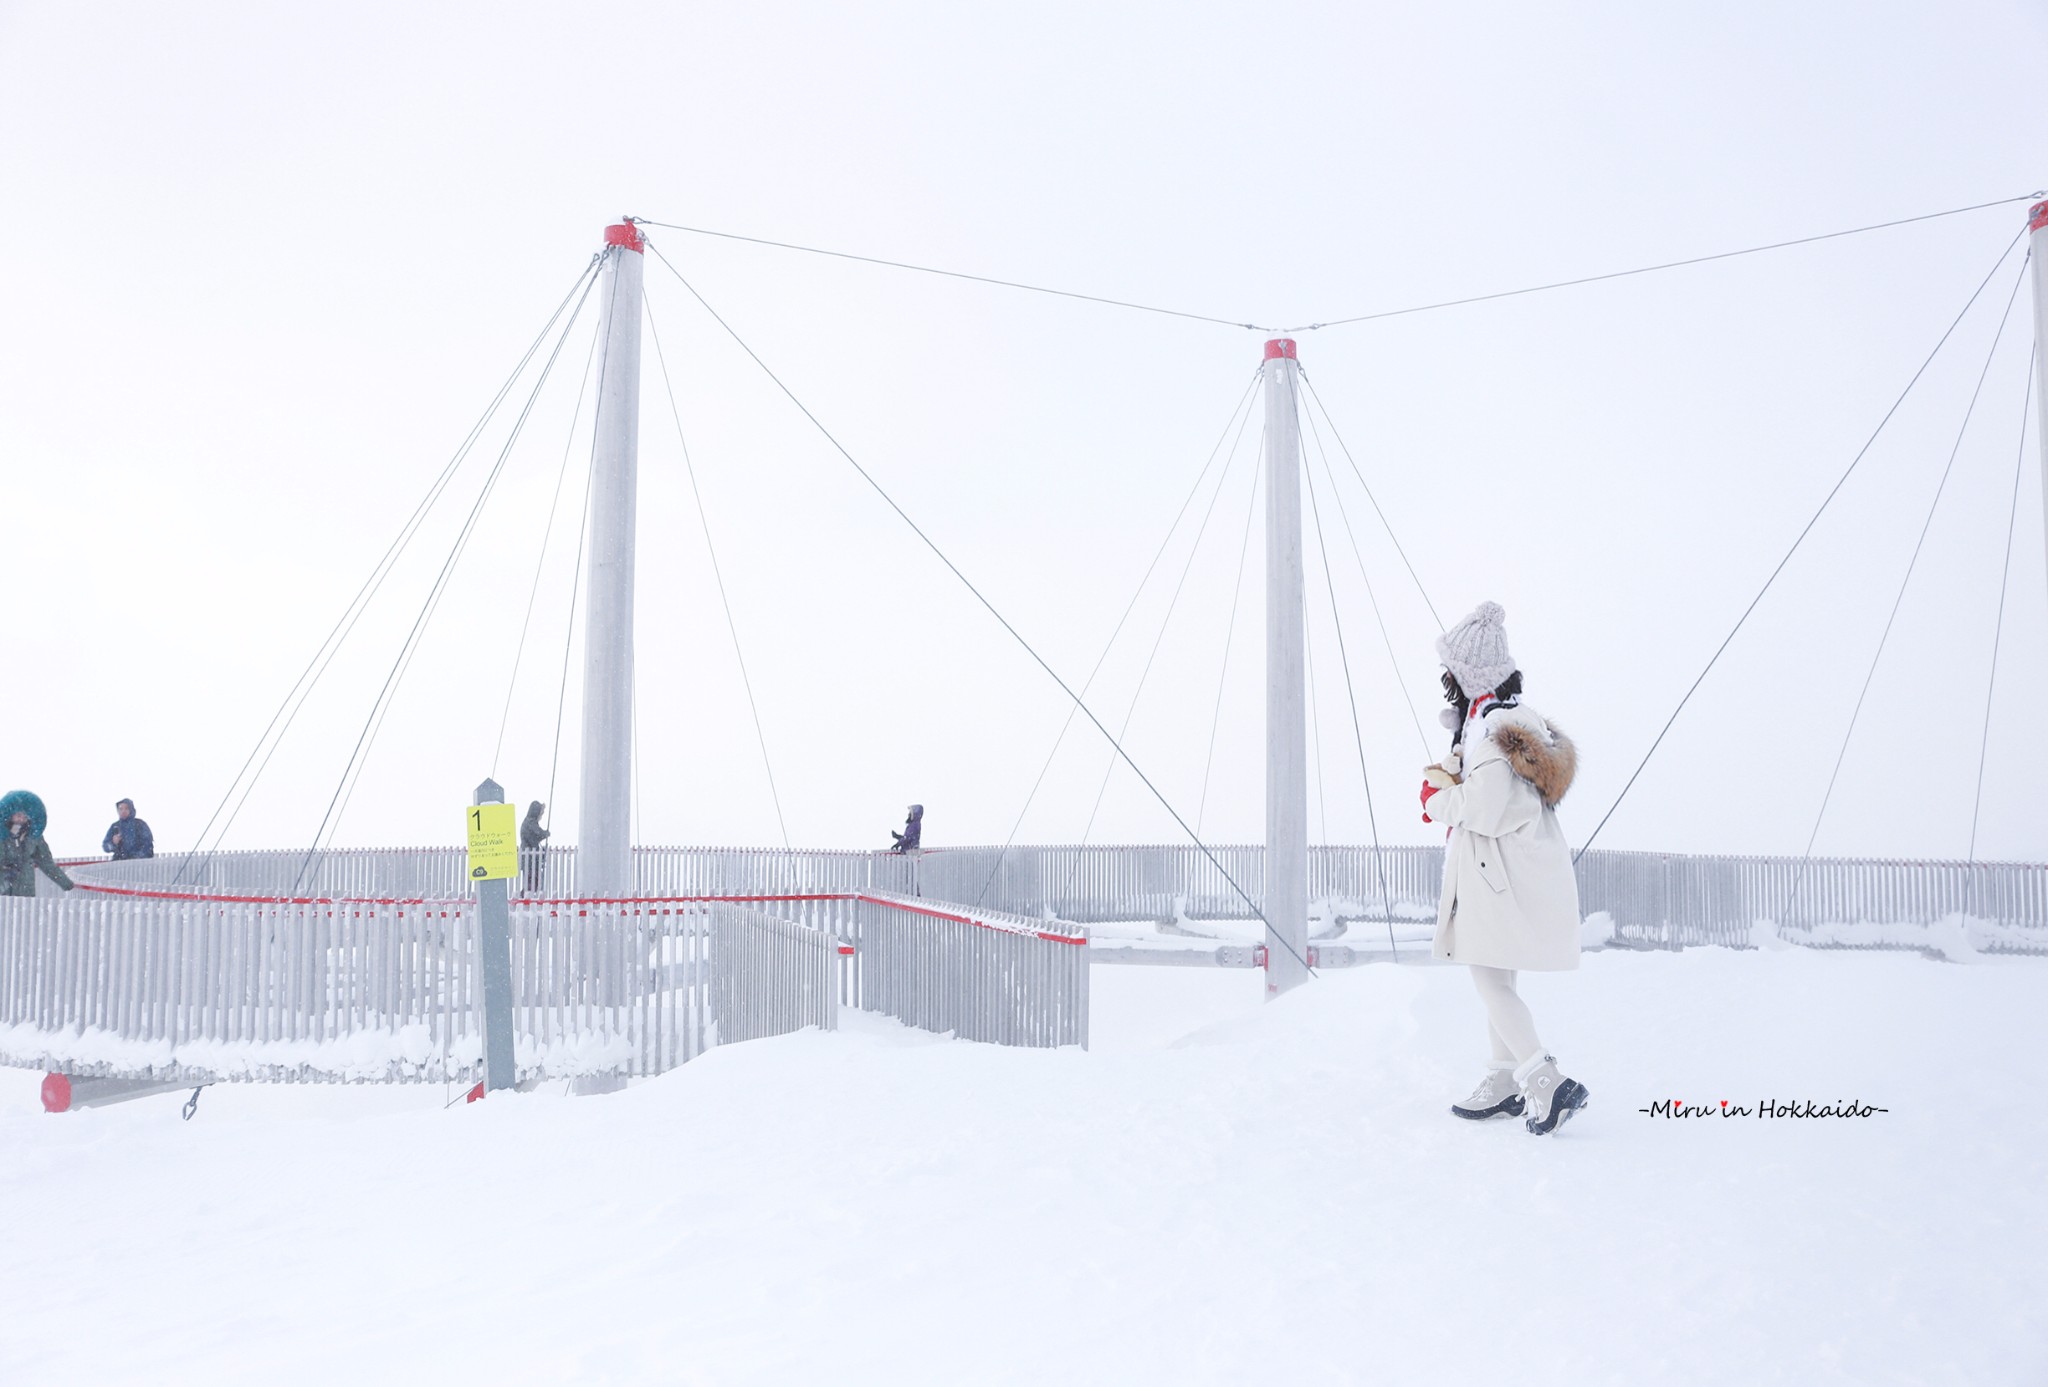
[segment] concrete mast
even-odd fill
[[[603,274],[600,367],[593,450],[588,549],[579,830],[575,892],[583,897],[624,897],[634,893],[631,830],[634,590],[641,325],[644,243],[634,224],[626,222],[606,227]]]
[[[2048,267],[2043,264],[2048,258],[2048,201],[2042,201],[2030,207],[2028,224],[2034,294],[2036,431],[2043,485],[2044,539],[2048,539]]]
[[[1307,810],[1304,588],[1296,343],[1290,339],[1272,339],[1265,344],[1264,379],[1267,490],[1266,531],[1266,715],[1267,737],[1263,911],[1267,922],[1266,992],[1269,1000],[1307,979]]]

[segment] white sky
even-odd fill
[[[1315,321],[1674,259],[2028,193],[2048,181],[2040,91],[2048,28],[2039,4],[1651,7],[1034,5],[0,6],[0,455],[10,590],[1,781],[43,794],[59,851],[92,851],[116,796],[133,795],[165,848],[189,845],[303,663],[620,213],[944,266],[1269,324]],[[1591,829],[1726,630],[2024,218],[2021,205],[1635,279],[1298,335],[1302,360],[1446,619],[1499,599],[1533,701],[1579,736],[1587,769],[1564,814],[1575,841]],[[656,243],[1064,674],[1084,678],[1258,362],[1263,335],[670,232]],[[647,279],[795,841],[879,846],[911,798],[928,804],[931,842],[1002,840],[1066,716],[1064,700],[651,258]],[[2011,259],[1674,729],[1601,842],[1668,850],[1799,851],[2019,263]],[[1819,833],[1820,852],[1959,857],[1967,850],[2031,320],[2021,294]],[[377,738],[337,842],[444,842],[491,757],[594,310],[579,324]],[[777,830],[649,339],[643,392],[639,680],[643,841],[776,842]],[[304,846],[503,431],[473,456],[269,764],[228,845]],[[1398,685],[1342,536],[1330,552],[1383,834],[1416,842],[1417,738],[1398,687],[1434,713],[1433,624],[1351,480],[1341,486],[1400,661]],[[1258,422],[1243,441],[1131,727],[1131,752],[1190,816],[1200,796]],[[2029,438],[1977,847],[1981,856],[2048,856],[2047,753],[2025,730],[2048,669],[2040,468]],[[574,533],[558,523],[496,773],[517,801],[547,796]],[[1260,547],[1255,532],[1202,827],[1222,840],[1260,833]],[[1310,563],[1323,839],[1363,841],[1367,821],[1319,561]],[[1102,743],[1075,731],[1022,826],[1025,841],[1077,840],[1107,765]],[[1187,553],[1184,527],[1089,697],[1119,724]],[[1092,829],[1096,841],[1169,839],[1165,816],[1119,773]],[[573,677],[555,824],[574,839]],[[573,511],[588,447],[577,441],[566,476]]]

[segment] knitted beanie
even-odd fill
[[[1468,617],[1437,638],[1436,649],[1444,666],[1451,672],[1466,695],[1472,699],[1492,692],[1514,672],[1517,666],[1509,651],[1504,625],[1505,610],[1495,602],[1482,602]]]

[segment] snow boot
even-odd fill
[[[1554,1131],[1588,1103],[1589,1095],[1584,1085],[1561,1074],[1553,1057],[1539,1052],[1514,1070],[1514,1077],[1522,1085],[1528,1111],[1524,1125],[1531,1134],[1544,1135]]]
[[[1515,1082],[1512,1063],[1490,1065],[1486,1076],[1467,1099],[1451,1107],[1451,1112],[1458,1117],[1470,1120],[1484,1120],[1499,1116],[1522,1116],[1525,1103]]]

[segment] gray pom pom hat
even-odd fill
[[[1469,615],[1437,638],[1436,649],[1442,662],[1470,699],[1492,692],[1518,668],[1509,650],[1504,626],[1505,612],[1498,603],[1483,602]]]

